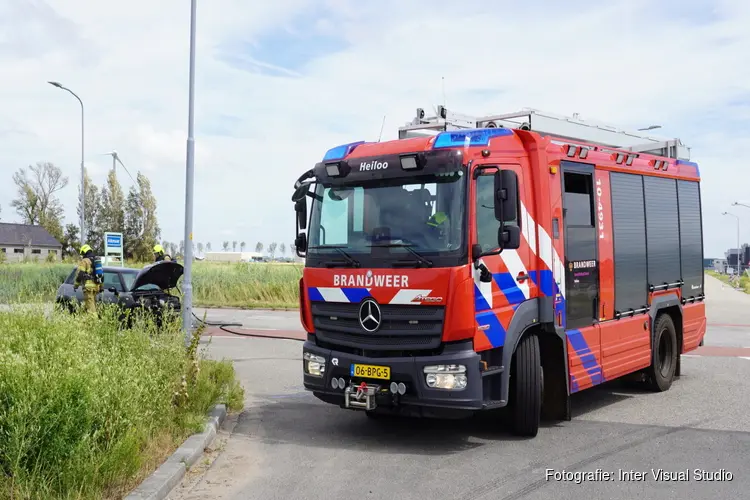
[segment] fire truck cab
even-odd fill
[[[309,335],[303,347],[303,385],[320,400],[374,416],[389,413],[434,417],[459,417],[508,406],[517,435],[536,436],[541,418],[570,419],[570,394],[628,375],[640,375],[651,390],[666,391],[680,372],[680,354],[698,348],[706,331],[699,168],[679,139],[667,140],[534,110],[478,118],[454,113],[439,105],[434,117],[425,118],[423,110],[399,131],[399,139],[385,142],[354,142],[333,148],[295,183],[296,251],[306,261],[299,287],[301,323]]]

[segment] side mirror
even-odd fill
[[[305,233],[299,233],[295,239],[295,251],[298,256],[302,257],[305,255],[301,254],[306,251],[307,247],[307,241]]]
[[[511,225],[507,226],[501,225],[498,231],[498,244],[500,249],[518,249],[520,245],[520,237],[521,233],[520,228],[516,225]]]
[[[305,230],[307,221],[307,204],[303,194],[303,197],[295,202],[295,210],[297,215],[297,219],[298,229]]]
[[[304,200],[309,190],[309,184],[303,184],[296,188],[292,196],[292,201],[296,203],[300,201],[300,200]]]
[[[109,287],[107,290],[112,293],[116,295],[118,294],[117,289],[114,287]]]
[[[518,187],[517,176],[515,172],[511,170],[499,170],[495,173],[494,180],[494,190],[495,194],[494,201],[495,219],[501,222],[508,222],[517,220],[518,194]]]
[[[480,281],[484,283],[488,283],[492,282],[492,275],[488,268],[484,264],[479,262],[479,258],[483,256],[481,245],[475,243],[472,247],[472,257],[474,261],[474,268],[480,271]]]

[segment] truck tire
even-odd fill
[[[679,355],[678,351],[676,330],[672,319],[669,314],[663,313],[658,315],[654,325],[652,351],[652,362],[647,372],[649,389],[658,392],[663,392],[668,390],[671,386],[674,379]]]
[[[512,424],[514,433],[521,436],[533,437],[537,435],[541,417],[542,395],[542,378],[539,342],[536,334],[528,334],[520,342],[515,353],[515,359],[513,363],[514,371],[512,379],[513,402],[512,407]]]

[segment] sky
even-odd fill
[[[398,127],[411,120],[419,106],[428,112],[441,103],[458,112],[476,115],[511,112],[527,107],[633,128],[661,125],[660,135],[681,138],[702,170],[705,257],[719,257],[736,244],[737,219],[721,214],[726,210],[740,216],[741,241],[750,241],[750,208],[730,205],[734,200],[750,204],[750,179],[746,174],[750,142],[750,1],[736,0],[709,2],[625,0],[521,3],[501,0],[424,1],[276,0],[268,3],[233,0],[198,0],[197,15],[194,240],[220,248],[222,241],[293,243],[294,213],[290,198],[294,181],[334,146],[360,140],[377,141],[385,115],[382,140],[397,139]],[[102,185],[113,160],[104,154],[115,149],[133,177],[139,169],[151,179],[164,241],[183,240],[188,96],[190,1],[184,0],[97,2],[90,0],[0,0],[0,218],[5,221],[19,220],[9,203],[15,195],[12,172],[41,160],[56,163],[71,180],[60,196],[67,210],[67,222],[77,223],[76,208],[81,156],[80,104],[69,94],[46,83],[57,80],[75,92],[85,104],[85,165],[96,183]],[[118,166],[118,177],[126,193],[133,180]]]

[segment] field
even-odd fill
[[[195,262],[192,269],[193,295],[194,305],[206,307],[218,306],[252,308],[298,308],[298,283],[303,269],[300,264],[251,263],[217,263]],[[73,268],[73,263],[54,264],[38,263],[8,264],[0,264],[0,304],[49,302],[53,300],[58,287]],[[143,264],[127,263],[128,267],[142,267]]]
[[[154,470],[188,435],[201,430],[208,410],[216,403],[225,403],[233,412],[242,409],[244,394],[236,379],[231,362],[207,360],[197,351],[199,331],[187,352],[177,319],[158,330],[146,321],[136,321],[133,329],[121,330],[110,308],[101,308],[102,317],[61,313],[46,314],[40,305],[0,312],[0,419],[0,498],[68,499],[121,498]]]

